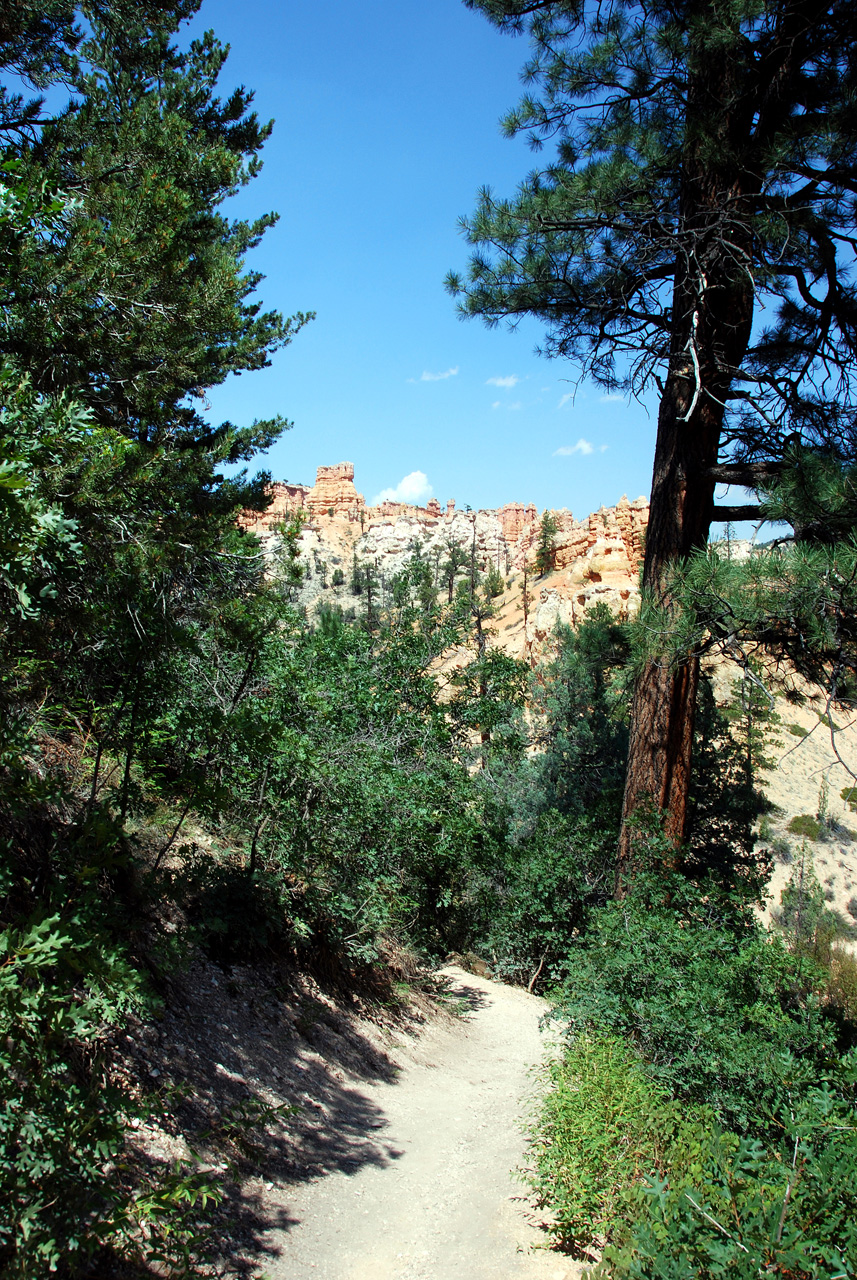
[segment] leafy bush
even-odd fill
[[[36,1280],[61,1269],[71,1273],[102,1251],[170,1266],[172,1274],[189,1274],[204,1241],[199,1211],[220,1194],[195,1173],[181,1170],[161,1174],[139,1167],[132,1171],[124,1154],[127,1121],[147,1115],[146,1104],[112,1084],[99,1049],[107,1022],[120,1020],[127,1006],[142,1004],[141,983],[117,950],[101,950],[75,936],[87,933],[82,919],[65,924],[50,916],[20,931],[0,934],[0,1271],[11,1280]]]
[[[667,1094],[645,1075],[635,1054],[624,1040],[611,1034],[582,1034],[571,1041],[562,1057],[550,1060],[543,1070],[544,1097],[531,1131],[530,1155],[535,1164],[530,1179],[541,1206],[550,1206],[551,1234],[565,1247],[588,1246],[613,1237],[620,1226],[632,1187],[664,1165],[667,1147],[665,1118],[670,1106]]]
[[[657,822],[644,816],[638,823],[634,875],[628,897],[591,912],[588,931],[576,941],[556,1010],[568,1041],[562,1058],[548,1067],[549,1088],[533,1130],[534,1186],[555,1217],[557,1235],[566,1247],[605,1246],[597,1275],[653,1280],[776,1273],[800,1280],[849,1275],[857,1262],[857,1131],[854,1124],[857,1056],[844,1048],[853,1041],[857,964],[833,947],[827,910],[806,849],[783,896],[782,936],[765,933],[753,913],[745,885],[707,873],[693,858],[672,871],[664,871],[666,847]]]
[[[581,1035],[545,1070],[547,1089],[533,1130],[531,1180],[541,1204],[551,1206],[551,1232],[563,1246],[579,1252],[593,1246],[606,1246],[596,1275],[647,1278],[734,1275],[750,1278],[769,1273],[808,1278],[848,1271],[857,1259],[857,1180],[857,1148],[852,1121],[854,1062],[844,1073],[847,1096],[838,1098],[827,1088],[815,1089],[780,1113],[775,1140],[766,1143],[720,1128],[709,1108],[683,1106],[649,1078],[643,1065],[624,1040],[610,1035]]]
[[[632,896],[595,912],[590,933],[577,944],[556,1012],[573,1034],[601,1029],[627,1038],[646,1065],[646,1072],[672,1095],[710,1108],[721,1123],[740,1132],[769,1133],[786,1082],[814,1081],[836,1048],[836,1031],[819,1004],[822,972],[808,957],[791,954],[781,938],[765,934],[748,909],[735,909],[728,898],[718,905],[715,885],[701,890],[678,875],[649,880],[641,873]]]
[[[808,1087],[796,1060],[786,1053],[779,1064],[780,1086],[764,1137],[721,1127],[710,1107],[678,1101],[623,1038],[609,1033],[583,1032],[571,1039],[562,1057],[545,1067],[547,1088],[532,1130],[533,1184],[542,1205],[550,1206],[551,1230],[563,1247],[576,1251],[606,1245],[596,1275],[650,1280],[696,1276],[783,1274],[799,1280],[850,1274],[857,1261],[857,1133],[853,1124],[857,1059],[851,1054]]]
[[[495,711],[491,744],[475,780],[493,836],[469,876],[474,907],[471,922],[473,945],[491,954],[495,970],[513,980],[546,988],[562,978],[575,936],[583,929],[592,903],[603,902],[612,890],[627,731],[625,723],[627,692],[621,678],[628,652],[623,631],[604,605],[594,607],[576,631],[560,626],[555,634],[555,647],[531,675],[527,718],[515,713],[514,699],[506,698],[506,724],[501,723],[502,702]]]
[[[705,1133],[698,1160],[688,1168],[681,1145],[674,1149],[680,1160],[678,1169],[667,1160],[661,1176],[637,1191],[638,1212],[624,1239],[606,1249],[600,1274],[642,1280],[677,1280],[692,1276],[726,1276],[749,1280],[768,1273],[803,1280],[849,1276],[857,1263],[857,1146],[853,1121],[854,1065],[851,1061],[849,1097],[837,1099],[827,1087],[814,1088],[781,1113],[781,1138],[769,1144],[712,1128]]]
[[[802,814],[792,818],[788,825],[788,830],[794,834],[813,841],[818,841],[822,833],[822,825],[817,818],[809,814]]]
[[[600,881],[603,893],[612,880],[616,833],[615,815],[595,813],[587,818],[551,811],[540,816],[527,842],[501,845],[502,864],[492,866],[490,881],[481,894],[480,909],[474,922],[481,926],[483,947],[491,954],[495,972],[515,982],[541,988],[554,986],[565,974],[574,937],[585,927],[592,900]]]
[[[770,842],[770,851],[776,858],[780,862],[785,865],[791,864],[793,860],[793,855],[791,846],[788,840],[783,837],[774,837]]]
[[[830,958],[826,997],[831,1007],[849,1026],[851,1038],[857,1040],[857,956],[841,947],[833,947]]]

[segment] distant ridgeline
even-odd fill
[[[507,579],[531,566],[532,625],[537,633],[551,630],[557,620],[574,622],[586,608],[603,599],[616,613],[628,613],[638,598],[637,582],[649,509],[648,501],[641,496],[631,503],[624,495],[617,504],[577,521],[566,508],[549,512],[557,528],[553,538],[553,569],[540,579],[533,568],[542,515],[533,504],[510,502],[494,510],[458,511],[453,499],[444,508],[434,497],[423,507],[389,500],[370,507],[354,485],[354,464],[344,462],[318,468],[315,485],[273,483],[273,501],[266,513],[243,512],[240,525],[258,535],[267,552],[275,550],[278,527],[303,511],[304,522],[299,544],[304,581],[298,593],[300,602],[310,606],[325,598],[348,606],[354,567],[369,564],[377,571],[380,586],[401,571],[417,546],[438,572],[456,543],[470,559],[475,540],[475,564],[482,574],[492,565]]]

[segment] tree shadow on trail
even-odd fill
[[[491,996],[473,983],[473,975],[457,963],[448,965],[433,976],[434,984],[433,994],[444,1008],[458,1016],[467,1016],[490,1006],[492,1002]]]
[[[273,978],[261,982],[258,970],[235,966],[228,974],[204,960],[172,982],[161,1022],[138,1027],[126,1060],[142,1080],[154,1076],[166,1101],[171,1099],[159,1131],[145,1141],[144,1159],[175,1159],[175,1142],[185,1138],[203,1167],[225,1195],[215,1219],[214,1232],[218,1274],[238,1278],[258,1274],[265,1260],[279,1254],[272,1238],[298,1224],[288,1207],[291,1188],[332,1173],[353,1174],[366,1166],[387,1167],[404,1153],[386,1136],[387,1119],[383,1110],[363,1088],[396,1083],[400,1070],[385,1049],[393,1034],[417,1034],[427,1015],[412,1005],[399,1008],[367,1007],[345,997],[333,999],[311,980],[294,974],[287,990]],[[455,986],[455,996],[468,1013],[480,1007],[485,997],[475,988]],[[444,1007],[443,988],[432,993]]]

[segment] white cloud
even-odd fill
[[[424,370],[419,379],[407,379],[411,382],[419,381],[426,382],[431,382],[443,380],[456,376],[459,371],[459,367],[455,366],[441,372],[432,372]]]
[[[418,505],[422,505],[432,497],[433,489],[424,472],[414,471],[405,476],[395,488],[387,488],[381,491],[372,501],[371,505],[377,505],[384,501],[388,501]]]
[[[500,388],[510,389],[517,385],[520,380],[516,374],[503,377],[494,377],[490,378],[486,381],[486,385],[493,386]]]
[[[578,453],[584,456],[592,454],[594,450],[594,445],[582,437],[572,446],[562,446],[555,451],[553,456],[570,456]]]
[[[610,393],[602,395],[599,399],[599,403],[620,402],[625,402],[625,397],[620,394]]]
[[[511,403],[507,406],[509,410],[520,410],[522,407],[522,402],[518,401]]]
[[[603,452],[607,451],[609,446],[605,444],[600,446],[599,452],[603,453]]]
[[[574,399],[574,393],[565,393],[561,398],[557,406],[558,410],[559,409],[563,408],[566,404]]]
[[[521,401],[509,402],[505,402],[498,400],[493,402],[492,403],[492,409],[497,409],[504,408],[510,411],[520,410],[523,406]]]
[[[491,404],[493,409],[498,409],[502,407],[502,402],[498,400],[499,401],[495,401]]]

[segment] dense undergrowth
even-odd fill
[[[826,907],[821,889],[805,866],[805,851],[783,898],[782,929],[773,933],[758,922],[753,888],[712,874],[663,873],[665,847],[654,822],[642,822],[636,842],[640,862],[629,895],[594,911],[587,935],[576,940],[554,1006],[568,1047],[546,1070],[547,1096],[533,1126],[534,1186],[552,1216],[554,1235],[567,1249],[599,1258],[598,1274],[616,1277],[760,1276],[848,1277],[857,1263],[857,1023],[854,1019],[857,970],[852,954],[837,947],[836,937],[851,931]]]

